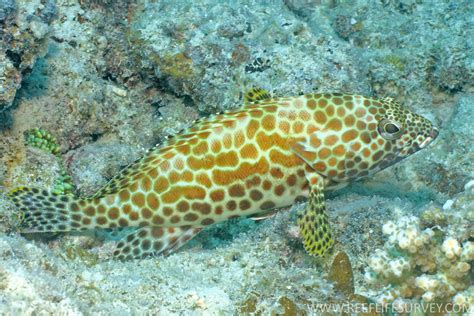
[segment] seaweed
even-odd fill
[[[61,149],[57,142],[56,138],[46,131],[38,128],[34,128],[25,132],[25,136],[26,144],[30,146],[35,147],[55,155],[59,163],[61,169],[61,173],[59,178],[55,182],[52,192],[58,195],[69,194],[73,194],[74,190],[74,185],[70,176],[67,172],[62,161],[60,153],[61,153]]]

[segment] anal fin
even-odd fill
[[[188,228],[174,227],[170,228],[150,226],[140,227],[140,228],[124,237],[119,241],[113,254],[115,259],[124,260],[137,259],[149,256],[154,256],[162,254],[166,255],[179,248],[196,235],[202,228]]]

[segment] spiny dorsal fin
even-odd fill
[[[245,95],[244,99],[246,104],[254,102],[268,99],[272,98],[271,94],[266,90],[259,88],[252,88],[252,89],[248,91]]]

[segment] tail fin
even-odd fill
[[[80,223],[71,219],[74,215],[73,211],[79,212],[80,199],[68,195],[57,195],[45,190],[40,190],[36,188],[20,187],[9,192],[8,197],[16,206],[19,211],[19,217],[20,221],[19,226],[20,230],[25,233],[44,232],[63,232],[75,230],[83,230],[89,228]]]

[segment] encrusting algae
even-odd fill
[[[246,96],[246,102],[243,108],[217,115],[198,122],[192,127],[155,148],[124,170],[93,196],[81,198],[65,195],[58,195],[36,188],[19,187],[10,192],[9,196],[22,214],[21,231],[25,233],[78,231],[92,229],[115,229],[130,227],[137,227],[119,242],[113,255],[120,259],[142,258],[149,255],[166,254],[180,247],[206,226],[235,217],[244,216],[264,217],[275,209],[286,206],[305,198],[309,199],[306,209],[297,218],[306,251],[312,255],[323,255],[333,244],[325,207],[324,191],[341,187],[351,181],[372,175],[425,147],[437,137],[438,132],[428,120],[403,108],[391,98],[376,99],[362,96],[334,93],[314,94],[285,98],[272,98],[265,90],[253,89]]]

